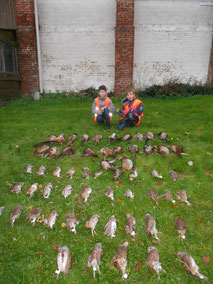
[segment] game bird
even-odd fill
[[[85,168],[82,168],[83,173],[82,174],[82,178],[89,179],[89,174],[90,176],[91,170],[87,167],[83,167]]]
[[[158,133],[159,138],[164,142],[167,142],[168,140],[167,133],[165,132],[162,132]]]
[[[170,178],[175,181],[179,178],[179,174],[175,171],[174,170],[170,170],[169,173]]]
[[[114,201],[114,194],[113,189],[109,186],[108,186],[104,194],[105,196],[109,198],[113,201]]]
[[[95,280],[96,271],[98,271],[99,275],[101,274],[100,269],[100,261],[101,257],[103,254],[102,246],[101,243],[96,243],[90,255],[87,260],[87,271],[89,271],[92,266],[93,270],[93,277]]]
[[[68,178],[73,179],[73,176],[76,171],[74,167],[70,168],[67,172],[67,174]]]
[[[39,217],[41,213],[41,209],[39,208],[32,208],[32,209],[27,216],[26,220],[27,222],[31,222],[34,227],[35,225],[36,220],[39,218]]]
[[[165,190],[163,195],[162,195],[157,198],[161,198],[165,200],[170,200],[174,205],[176,201],[174,200],[170,191],[166,190]]]
[[[71,185],[66,185],[64,189],[62,191],[62,197],[63,195],[65,199],[66,198],[72,193],[73,189]]]
[[[51,228],[52,231],[53,227],[54,226],[58,215],[57,211],[53,210],[47,217],[46,219],[43,219],[42,224],[43,224]]]
[[[133,164],[132,160],[127,157],[121,157],[117,158],[122,162],[122,171],[121,173],[125,172],[127,170],[133,169]]]
[[[114,133],[108,137],[108,139],[110,143],[117,140],[117,135],[118,134]]]
[[[136,168],[133,166],[133,173],[132,171],[129,175],[129,180],[132,181],[136,178],[138,177],[138,173]]]
[[[116,146],[114,149],[113,154],[115,156],[119,154],[123,154],[123,150],[120,146]]]
[[[43,175],[44,175],[46,170],[46,167],[43,165],[41,165],[36,172],[36,175],[40,175],[38,176]]]
[[[182,263],[183,263],[184,268],[187,272],[195,277],[197,277],[202,280],[208,281],[208,278],[205,276],[199,273],[199,268],[195,261],[192,257],[192,256],[184,252],[178,252],[177,255]]]
[[[98,157],[96,153],[91,149],[90,148],[86,148],[83,152],[83,155],[81,156],[86,157],[90,156],[97,157]]]
[[[56,159],[58,160],[60,158],[66,155],[69,155],[71,157],[74,153],[74,147],[73,146],[69,146],[65,148],[60,155],[58,155]]]
[[[136,145],[132,145],[127,148],[129,152],[130,151],[133,155],[133,159],[137,158],[136,157],[136,153],[139,153],[139,147]]]
[[[53,188],[52,184],[50,183],[49,183],[43,188],[45,189],[43,189],[41,194],[43,198],[48,199],[51,192]]]
[[[111,262],[115,266],[116,266],[120,273],[121,273],[122,277],[124,280],[128,278],[128,276],[126,272],[127,264],[127,252],[128,242],[124,242],[123,244],[119,245],[117,252],[113,258]]]
[[[81,194],[82,199],[84,202],[88,202],[87,201],[89,197],[92,192],[92,188],[89,186],[85,186]]]
[[[38,183],[34,183],[27,189],[26,194],[27,196],[28,194],[31,198],[33,196],[35,191],[37,191],[38,187]]]
[[[58,143],[62,146],[62,145],[65,140],[65,135],[63,134],[61,134],[57,137],[56,137],[55,141],[53,142]]]
[[[34,151],[34,154],[38,157],[42,157],[49,151],[50,147],[48,145],[44,145],[40,148],[36,148]]]
[[[157,146],[157,150],[158,154],[164,155],[165,154],[169,154],[169,148],[165,146],[161,145],[159,146]]]
[[[68,231],[74,232],[74,234],[78,233],[76,231],[76,227],[79,223],[77,216],[73,213],[68,213],[66,216],[66,226]]]
[[[24,169],[24,172],[27,173],[32,174],[33,165],[28,164]]]
[[[151,198],[156,204],[157,206],[158,204],[158,193],[154,191],[154,190],[150,188],[149,190],[148,188],[147,195],[147,196]]]
[[[91,233],[94,238],[95,233],[96,235],[95,228],[99,220],[100,216],[96,214],[95,214],[93,215],[92,215],[88,221],[87,220],[84,226],[86,228],[87,228],[91,229]]]
[[[182,190],[178,192],[176,196],[177,200],[180,200],[185,203],[189,206],[191,206],[191,202],[190,204],[187,199],[187,195],[185,190]]]
[[[21,191],[24,184],[23,182],[20,182],[14,185],[12,184],[9,185],[9,190],[12,192],[17,194],[21,192],[19,191]]]
[[[125,195],[128,199],[129,197],[132,202],[134,200],[134,196],[133,192],[129,189],[127,189],[124,194],[124,197]]]
[[[151,174],[153,175],[151,176],[162,179],[163,178],[162,175],[161,175],[156,171],[158,170],[153,169],[155,170],[152,170]]]
[[[61,169],[58,165],[54,170],[53,172],[53,176],[56,177],[58,177],[59,178],[61,173]]]
[[[44,144],[50,144],[55,142],[55,139],[58,137],[55,135],[51,135],[47,138],[48,139],[42,142],[40,142],[38,143],[33,145],[34,148],[38,147]]]
[[[59,279],[59,275],[61,272],[65,274],[64,275],[68,274],[69,270],[71,266],[71,255],[68,247],[64,246],[60,248],[57,254],[57,262],[58,270],[55,271],[55,272],[57,275],[57,279]]]
[[[148,155],[149,154],[153,153],[155,151],[156,147],[157,146],[145,145],[144,146],[144,154]]]
[[[94,179],[95,179],[99,176],[103,174],[103,172],[104,171],[100,170],[94,173]]]
[[[145,142],[144,145],[148,145],[147,144],[149,140],[154,140],[154,134],[152,132],[148,131],[146,134],[145,138]]]
[[[128,133],[125,133],[123,137],[116,139],[119,141],[130,141],[132,139],[132,135]]]
[[[113,170],[116,168],[114,166],[115,160],[109,161],[105,160],[101,160],[100,163],[100,164],[104,170]]]
[[[22,213],[23,207],[21,206],[17,206],[12,212],[10,215],[9,220],[10,223],[13,228],[14,226],[15,220],[19,218],[21,213]]]
[[[88,142],[89,140],[89,136],[87,134],[83,134],[82,138],[81,139],[81,144],[82,146],[84,142]]]
[[[181,147],[177,145],[173,144],[174,145],[170,145],[170,151],[174,153],[179,156],[182,156],[180,155],[184,156],[188,156],[189,155],[183,152],[183,147]]]
[[[104,230],[104,234],[110,237],[111,239],[115,237],[115,233],[117,228],[117,223],[116,223],[117,221],[114,215],[112,215],[108,220],[108,221],[105,226]]]
[[[156,222],[154,218],[149,214],[147,214],[145,215],[146,227],[146,232],[150,237],[154,236],[159,243],[160,241],[159,237],[158,239],[158,234],[161,233],[157,231],[156,226]]]
[[[5,208],[4,206],[0,206],[0,216],[1,216]]]
[[[114,168],[113,173],[113,177],[115,181],[118,181],[120,178],[121,173],[119,169]]]
[[[68,141],[66,145],[67,146],[71,144],[76,140],[77,136],[77,135],[78,134],[74,133],[68,137]]]
[[[125,230],[126,234],[134,237],[137,234],[135,233],[136,223],[135,218],[129,214],[126,214],[127,224],[125,226]]]
[[[182,219],[178,217],[175,218],[175,222],[177,229],[177,230],[181,239],[184,240],[185,240],[185,235],[187,227],[187,226],[186,222]]]
[[[48,152],[47,155],[47,157],[56,156],[58,156],[60,152],[59,148],[57,147],[51,147]]]
[[[106,147],[104,147],[100,149],[100,153],[102,154],[104,160],[107,158],[105,157],[110,157],[108,156],[114,157],[114,155],[113,151]]]
[[[148,257],[146,263],[146,264],[155,274],[159,274],[160,270],[161,271],[165,273],[167,272],[163,269],[162,268],[161,263],[159,261],[159,254],[158,250],[154,247],[153,246],[149,246],[147,250],[148,252]]]
[[[134,135],[133,140],[135,140],[142,141],[143,139],[143,134],[138,132]]]
[[[102,135],[98,134],[97,134],[93,136],[93,141],[95,141],[95,144],[99,144],[101,139],[102,139]]]

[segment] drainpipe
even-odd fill
[[[36,35],[37,49],[38,66],[39,74],[39,85],[40,93],[43,93],[42,76],[41,64],[41,60],[40,43],[39,30],[38,15],[37,4],[37,0],[34,0],[34,4],[35,20]]]

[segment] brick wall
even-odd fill
[[[115,79],[114,92],[116,97],[120,95],[128,89],[126,88],[132,87],[133,73],[133,68],[134,46],[134,4],[135,0],[117,0],[116,20],[115,35]]]
[[[212,39],[212,43],[210,57],[209,65],[208,74],[208,83],[213,84],[213,37]]]
[[[34,0],[15,0],[16,18],[16,23],[17,27],[16,32],[18,48],[18,64],[19,72],[21,80],[21,89],[24,94],[29,94],[38,91],[39,87],[38,67],[37,60],[36,34],[35,29],[34,6]]]

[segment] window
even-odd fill
[[[17,60],[17,51],[16,47],[2,41],[0,41],[0,72],[7,73],[17,74],[18,73]]]

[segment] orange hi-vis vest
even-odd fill
[[[127,114],[131,109],[136,110],[140,103],[141,103],[143,102],[137,99],[136,98],[130,107],[129,108],[129,103],[128,103],[123,106],[124,108],[123,112],[124,114],[123,118],[122,116],[120,120],[124,119],[125,118]],[[133,113],[137,116],[138,116],[139,119],[137,123],[136,124],[137,127],[140,123],[140,121],[143,116],[143,111],[139,116],[137,113]]]
[[[109,108],[110,104],[110,100],[109,97],[106,97],[104,105],[105,105],[105,107]],[[96,109],[97,111],[100,110],[99,102],[99,98],[98,97],[95,99]],[[111,112],[109,113],[110,119],[111,121],[112,119],[112,113]],[[97,114],[95,114],[94,119],[95,123],[97,119]]]

